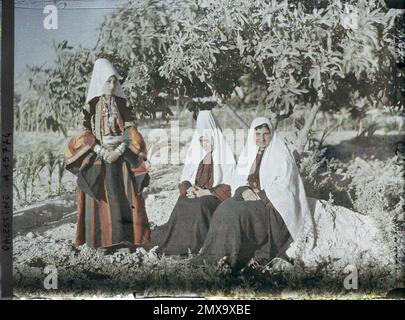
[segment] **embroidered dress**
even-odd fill
[[[142,190],[149,182],[149,176],[145,165],[146,155],[146,145],[141,134],[137,131],[132,114],[126,104],[126,100],[118,95],[121,90],[116,90],[115,94],[109,97],[101,96],[91,97],[83,108],[83,128],[77,135],[70,140],[65,150],[66,168],[77,176],[77,185],[76,194],[78,214],[77,223],[76,245],[86,244],[92,247],[107,247],[123,243],[132,244],[142,244],[150,239],[150,230]],[[109,151],[113,150],[125,143],[125,150],[115,162],[108,163],[95,151],[96,145]],[[96,71],[103,67],[107,70],[102,78],[106,80],[112,75],[118,76],[112,66],[104,59],[99,59],[96,63],[92,78],[99,76]]]

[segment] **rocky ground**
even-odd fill
[[[266,297],[283,298],[287,297],[304,298],[330,295],[343,298],[383,296],[387,290],[396,286],[395,253],[380,231],[380,227],[372,217],[320,200],[309,198],[313,221],[313,227],[308,237],[299,242],[293,243],[287,252],[292,262],[279,261],[259,271],[248,269],[234,276],[222,262],[212,268],[191,266],[186,259],[157,256],[152,249],[149,253],[140,248],[133,252],[123,250],[107,253],[84,246],[74,247],[76,211],[72,189],[75,183],[72,174],[64,176],[64,185],[68,186],[65,196],[38,198],[36,203],[29,206],[17,204],[14,222],[14,273],[16,294],[20,297],[96,297],[137,298],[163,296],[212,297],[217,296]],[[145,191],[147,213],[152,227],[166,222],[178,197],[177,184],[180,178],[181,165],[159,165],[152,156],[150,166],[151,184]],[[354,269],[358,278],[358,290],[351,291],[344,288],[344,280]],[[47,275],[57,270],[57,290],[46,290],[44,285]],[[330,137],[328,143],[337,145],[354,136],[352,131],[345,135],[339,134]],[[158,141],[149,145],[153,149],[165,152],[165,147],[160,147]],[[179,146],[186,146],[191,136],[183,136]],[[347,146],[342,152],[349,157],[354,156]],[[149,130],[143,129],[144,136]],[[42,196],[47,192],[38,192]]]
[[[106,253],[83,246],[77,248],[73,244],[75,233],[75,208],[72,196],[66,196],[65,199],[54,200],[16,212],[15,224],[16,236],[14,242],[14,264],[15,286],[22,295],[48,295],[43,285],[47,275],[45,268],[58,270],[58,294],[118,294],[135,292],[138,297],[162,295],[211,296],[216,294],[227,295],[232,294],[245,295],[254,292],[259,295],[285,295],[287,290],[297,290],[301,286],[308,292],[329,291],[341,294],[346,292],[343,286],[344,276],[354,267],[358,269],[360,290],[373,292],[394,286],[394,257],[382,240],[377,227],[372,218],[349,210],[342,207],[334,206],[323,200],[309,199],[313,215],[313,229],[306,241],[293,244],[287,253],[294,260],[293,264],[280,261],[266,268],[258,274],[250,274],[230,275],[230,271],[223,265],[219,264],[213,268],[196,268],[188,264],[188,259],[181,259],[174,257],[158,257],[152,249],[151,253],[138,248],[134,253],[124,249],[113,253]],[[151,173],[152,181],[160,181],[158,186],[151,185],[145,193],[148,214],[152,227],[164,223],[168,218],[178,196],[175,181],[179,181],[181,166],[167,166],[154,169]]]

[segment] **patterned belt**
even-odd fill
[[[121,144],[124,140],[123,136],[104,136],[102,146],[110,150],[114,149]]]

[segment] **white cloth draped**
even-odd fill
[[[93,99],[94,97],[98,97],[103,95],[103,87],[110,76],[115,75],[117,79],[117,83],[113,93],[113,95],[124,98],[124,96],[121,85],[120,86],[119,80],[120,76],[114,67],[111,62],[104,58],[96,59],[94,66],[92,74],[91,79],[87,93],[86,102],[87,103]]]
[[[213,186],[221,184],[231,184],[232,178],[236,165],[235,156],[227,142],[218,123],[210,111],[206,110],[203,110],[199,112],[196,123],[196,129],[193,135],[189,149],[187,151],[181,178],[182,181],[188,181],[194,184],[199,165],[202,160],[207,154],[207,153],[202,147],[199,140],[202,137],[209,139],[213,145],[212,157],[214,174],[213,178]]]
[[[239,157],[234,179],[232,185],[233,194],[238,187],[248,185],[247,179],[259,148],[256,144],[255,137],[255,128],[260,125],[267,124],[271,132],[271,140],[264,152],[259,172],[261,189],[264,189],[268,198],[282,217],[293,239],[296,240],[305,234],[311,222],[311,216],[303,183],[294,159],[283,139],[274,129],[269,119],[260,116],[253,121],[249,130],[247,141],[243,150]]]

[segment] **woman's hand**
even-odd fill
[[[211,193],[208,189],[204,189],[197,186],[193,186],[187,189],[186,196],[189,198],[193,198],[205,196],[211,195]]]
[[[186,196],[189,198],[195,198],[196,196],[196,187],[194,186],[192,186],[188,188],[186,192]]]
[[[111,163],[110,164],[114,162],[120,157],[120,153],[119,153],[115,150],[111,150],[113,151],[109,151],[104,157],[104,159],[107,163]]]
[[[246,201],[255,201],[260,200],[260,197],[251,189],[246,189],[242,194],[243,199]]]
[[[207,189],[198,188],[196,192],[195,191],[196,197],[200,197],[212,195],[210,191]]]

